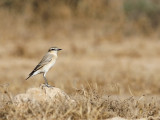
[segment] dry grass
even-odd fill
[[[156,21],[159,20],[159,3],[154,9],[148,5],[149,0],[145,3],[141,0],[145,6],[142,10],[138,3],[134,3],[135,8],[125,12],[132,3],[121,4],[126,0],[119,2],[115,0],[111,0],[94,3],[90,0],[82,0],[82,2],[74,3],[70,0],[68,2],[56,3],[55,7],[51,7],[53,3],[49,0],[49,10],[42,0],[36,9],[36,0],[32,0],[33,4],[29,3],[24,3],[26,7],[21,8],[22,4],[8,4],[12,1],[8,0],[8,3],[1,1],[0,14],[1,19],[0,24],[0,83],[2,86],[9,84],[7,88],[9,92],[9,96],[25,92],[28,88],[37,86],[44,82],[41,75],[36,76],[26,81],[24,80],[48,49],[50,46],[58,46],[64,50],[59,53],[59,57],[53,69],[48,72],[47,76],[49,83],[63,90],[79,103],[77,106],[69,106],[65,104],[48,105],[45,103],[40,104],[38,107],[27,103],[25,109],[14,106],[9,98],[1,99],[0,104],[0,119],[8,119],[50,119],[103,119],[118,116],[134,119],[144,117],[146,118],[159,116],[159,102],[160,84],[158,84],[160,79],[160,68],[159,63],[160,59],[159,22]],[[0,90],[0,96],[6,96],[3,91],[3,86]],[[155,5],[157,1],[153,0],[150,5]],[[150,14],[151,9],[154,14]],[[89,6],[91,2],[93,7]],[[17,12],[20,8],[21,12]],[[134,11],[132,10],[137,10],[142,12]],[[104,9],[97,9],[98,8],[106,8]],[[38,9],[38,14],[35,10]],[[44,16],[44,13],[49,16]],[[73,7],[75,3],[77,6]]]
[[[1,94],[2,99],[1,102],[0,117],[2,120],[19,119],[27,120],[40,119],[45,119],[49,120],[58,119],[104,119],[115,117],[118,116],[125,118],[132,119],[144,118],[151,119],[159,119],[159,109],[160,111],[159,100],[160,100],[158,96],[156,97],[146,96],[144,95],[139,97],[113,96],[105,96],[99,93],[98,93],[96,89],[83,89],[74,91],[75,93],[71,98],[75,100],[77,104],[76,106],[74,105],[65,103],[65,101],[60,101],[55,103],[51,101],[49,103],[44,101],[44,102],[34,104],[29,102],[25,102],[19,106],[12,103],[12,96],[6,91],[3,95]]]

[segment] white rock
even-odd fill
[[[14,97],[13,102],[17,104],[27,102],[36,103],[43,102],[41,101],[46,102],[57,102],[61,101],[66,102],[70,104],[75,104],[75,101],[70,98],[67,94],[60,89],[55,87],[46,87],[44,84],[42,85],[38,88],[32,88],[28,89],[26,93],[22,94],[19,94]]]

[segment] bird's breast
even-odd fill
[[[56,60],[52,60],[52,61],[43,67],[43,71],[47,72],[51,67],[55,64]]]

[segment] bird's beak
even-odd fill
[[[58,51],[62,50],[63,49],[58,49]]]

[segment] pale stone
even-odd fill
[[[32,88],[28,89],[26,93],[22,94],[19,94],[14,97],[13,102],[17,104],[22,103],[28,102],[33,103],[38,103],[43,101],[44,102],[57,102],[61,101],[66,102],[70,104],[74,104],[75,106],[75,101],[70,98],[67,94],[60,89],[55,87],[47,87],[43,84],[38,88]]]

